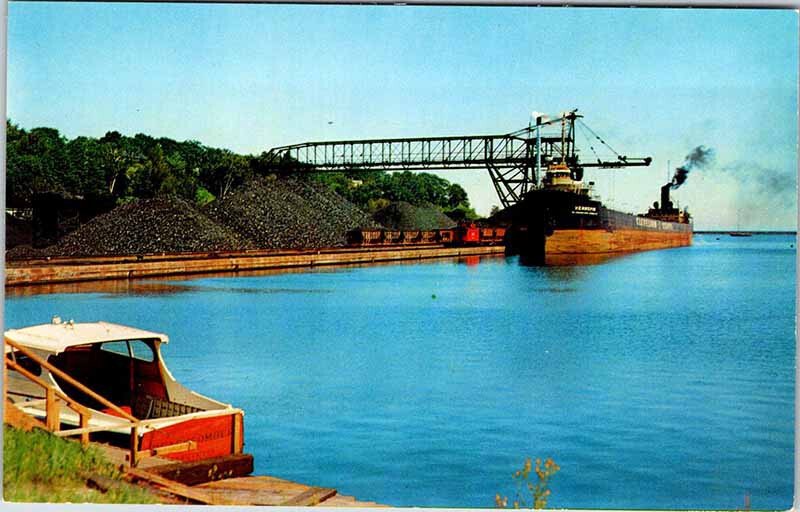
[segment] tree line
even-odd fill
[[[69,197],[115,201],[117,205],[138,198],[149,198],[157,196],[174,196],[202,205],[225,196],[251,178],[275,173],[279,171],[264,152],[259,155],[241,155],[226,149],[214,148],[192,140],[179,142],[165,137],[157,138],[140,133],[130,137],[111,130],[100,138],[80,136],[70,140],[54,128],[41,127],[25,130],[7,119],[7,166],[6,183],[7,205],[11,207],[28,207],[36,194],[54,192]],[[357,171],[331,173],[297,172],[297,178],[319,181],[367,211],[373,211],[393,201],[405,201],[415,205],[433,205],[457,217],[474,217],[467,194],[461,186],[429,173]]]

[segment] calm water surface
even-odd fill
[[[78,321],[108,320],[170,334],[171,342],[163,351],[174,376],[191,388],[245,409],[246,451],[255,454],[256,472],[339,489],[340,493],[397,506],[494,506],[494,494],[514,494],[513,473],[527,457],[553,457],[563,469],[553,479],[550,507],[627,508],[741,508],[748,493],[753,508],[788,508],[792,503],[794,400],[795,237],[783,236],[729,237],[697,234],[694,247],[642,253],[591,266],[563,268],[524,268],[513,258],[492,258],[473,264],[451,261],[250,277],[204,278],[169,282],[167,287],[133,288],[117,293],[60,293],[6,298],[5,311],[7,328],[46,322],[55,314]]]

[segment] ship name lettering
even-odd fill
[[[580,205],[575,205],[573,208],[573,214],[580,214],[597,215],[596,207],[592,206]]]

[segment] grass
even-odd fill
[[[77,442],[59,438],[37,428],[29,433],[4,424],[3,477],[3,492],[5,501],[30,502],[115,503],[158,503],[157,499],[147,490],[121,480],[121,473],[106,460],[100,450],[91,446],[84,448]],[[112,479],[116,482],[105,493],[87,486],[86,474]]]

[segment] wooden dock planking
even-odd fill
[[[250,477],[234,478],[210,482],[193,487],[208,493],[216,498],[242,505],[304,506],[342,507],[357,508],[373,508],[386,506],[374,502],[360,501],[353,497],[340,495],[335,489],[309,486],[269,476],[248,476]]]
[[[225,496],[215,496],[195,487],[187,486],[159,476],[142,469],[129,467],[125,469],[125,474],[127,478],[134,481],[139,480],[158,486],[162,490],[174,495],[202,504],[215,505],[234,505],[235,503],[226,499]]]
[[[375,502],[362,502],[352,497],[339,495],[335,489],[310,486],[270,476],[243,476],[236,474],[245,471],[252,472],[252,455],[242,454],[233,456],[209,459],[195,463],[180,463],[170,459],[155,457],[143,459],[132,476],[155,485],[162,491],[193,502],[217,505],[260,505],[350,507],[385,507]],[[117,465],[127,466],[126,458],[127,450],[109,445],[94,443],[103,450],[110,461]],[[203,483],[193,483],[203,479]]]
[[[154,473],[182,484],[192,486],[216,480],[241,477],[251,474],[254,468],[253,456],[249,454],[235,454],[220,457],[216,457],[193,462],[181,462],[156,466],[148,470]]]
[[[386,506],[375,502],[363,501],[359,501],[354,497],[337,494],[319,505],[321,506],[330,507],[364,508],[371,508],[388,507]]]
[[[313,487],[281,503],[281,506],[314,506],[331,498],[338,493],[335,489]]]
[[[252,476],[214,481],[199,485],[194,487],[208,493],[218,499],[241,505],[285,505],[304,506],[315,505],[320,503],[336,494],[336,490],[309,486],[269,476]]]

